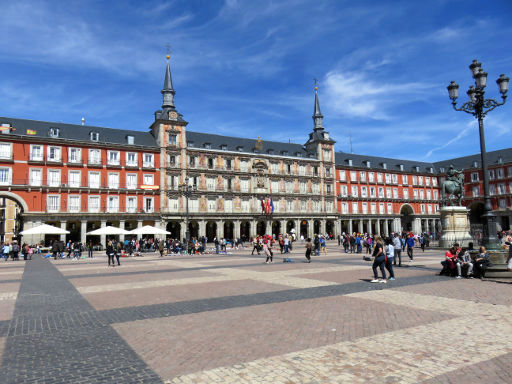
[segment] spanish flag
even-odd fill
[[[27,135],[36,135],[37,133],[37,131],[35,130],[27,129],[26,132]]]

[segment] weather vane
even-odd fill
[[[314,80],[315,87],[313,88],[316,90],[318,90],[318,79],[316,77],[312,80]]]
[[[168,60],[170,59],[171,47],[169,43],[168,43],[165,45],[166,49],[166,59]]]

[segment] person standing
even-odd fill
[[[264,263],[273,263],[273,255],[271,249],[271,239],[266,237],[265,237],[263,241],[263,249],[266,256],[266,262]]]
[[[413,260],[413,250],[415,245],[415,241],[414,238],[412,234],[410,234],[406,241],[407,249],[407,254],[410,259],[409,262],[412,262]]]
[[[52,248],[51,249],[54,260],[57,260],[58,250],[58,244],[56,240],[54,240],[52,244]]]
[[[163,240],[159,242],[158,246],[160,254],[160,257],[163,257],[164,249],[164,242]]]
[[[91,258],[93,257],[93,245],[92,240],[89,240],[88,245],[88,257]]]
[[[506,245],[508,245],[508,253],[507,262],[507,267],[508,271],[512,272],[512,235],[507,236],[507,240],[505,242]]]
[[[115,251],[114,248],[112,241],[109,240],[107,243],[106,249],[106,253],[108,258],[108,265],[109,267],[112,263],[112,267],[115,267],[114,256]]]
[[[388,238],[387,240],[386,238],[386,252],[385,267],[388,271],[390,275],[389,280],[395,280],[394,272],[393,268],[394,258],[394,245],[392,239]]]
[[[324,236],[321,236],[320,238],[320,242],[321,252],[326,255],[327,255],[326,244],[326,240]]]
[[[394,256],[394,261],[393,259],[394,265],[396,265],[396,261],[398,257],[398,263],[399,261],[398,267],[401,267],[401,257],[402,245],[398,234],[394,234],[393,236]]]
[[[286,234],[283,241],[284,241],[284,253],[286,254],[290,253],[289,252],[290,239],[289,239],[287,234]]]
[[[118,266],[120,266],[120,256],[122,252],[123,248],[123,247],[121,242],[117,242],[116,246],[116,250],[115,255],[117,262]]]
[[[20,248],[17,242],[15,241],[14,240],[12,247],[12,259],[14,260],[18,260],[19,258],[19,254]]]
[[[313,255],[315,256],[319,256],[320,254],[320,240],[318,236],[319,235],[315,235],[313,242],[314,247],[314,251]]]
[[[355,248],[355,244],[356,240],[355,241],[355,236],[353,233],[350,237],[349,241],[350,245],[350,253],[354,253]]]
[[[311,238],[307,238],[305,247],[306,249],[305,256],[309,264],[311,261],[311,256],[313,245],[311,241]]]
[[[374,261],[372,265],[373,275],[374,273],[374,279],[370,283],[386,283],[386,279],[385,264],[386,256],[383,247],[382,239],[378,236],[376,239],[374,249],[372,256],[374,257]],[[380,268],[382,276],[382,279],[379,279],[378,276],[377,268]]]

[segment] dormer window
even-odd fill
[[[211,149],[211,144],[209,143],[204,143],[204,148],[207,149]]]
[[[498,164],[503,164],[503,159],[500,155],[500,157],[498,157]]]
[[[382,163],[382,165],[383,169],[387,169],[387,163],[383,162],[385,163]]]
[[[224,151],[227,150],[227,145],[223,144],[221,146],[220,144],[220,149]]]
[[[473,167],[476,168],[478,167],[478,162],[476,161],[473,162]]]
[[[444,167],[440,167],[439,171],[441,172],[439,173],[445,173],[445,168]]]
[[[296,152],[295,155],[297,157],[302,157],[302,154],[300,152]]]
[[[404,170],[404,165],[403,164],[399,164],[399,168],[401,172],[402,171]]]
[[[288,151],[283,151],[282,150],[281,155],[286,156],[288,156]]]
[[[353,165],[352,160],[353,159],[348,159],[348,165],[351,166]]]
[[[242,146],[238,146],[236,149],[238,150],[236,151],[242,152],[243,151],[243,147]]]
[[[430,167],[429,169],[429,173],[433,173],[434,172],[433,167]]]
[[[99,141],[99,133],[97,132],[91,132],[90,135],[90,140],[95,142]]]
[[[272,149],[268,149],[267,152],[267,154],[272,155],[274,154],[274,150]]]
[[[51,127],[49,129],[49,136],[53,138],[58,138],[59,136],[59,128]]]
[[[415,166],[415,171],[418,172],[419,172],[419,166]]]
[[[134,136],[128,135],[127,137],[126,135],[127,144],[132,145],[134,144]]]
[[[194,147],[194,143],[193,141],[189,141],[188,140],[187,145],[189,148],[193,148]]]

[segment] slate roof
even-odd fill
[[[335,152],[335,163],[340,166],[349,167],[348,159],[352,159],[352,167],[367,168],[367,161],[370,161],[370,165],[369,169],[388,171],[400,171],[400,164],[403,164],[403,171],[407,172],[416,171],[416,166],[419,166],[419,173],[430,173],[430,168],[433,168],[434,174],[436,171],[436,166],[432,163],[425,162],[388,158],[355,154],[351,154],[342,152]],[[384,168],[384,163],[386,164],[386,168]]]
[[[206,143],[210,144],[212,149],[220,150],[222,145],[226,145],[226,150],[231,151],[236,151],[253,153],[257,140],[255,139],[242,138],[212,134],[189,131],[187,129],[187,140],[189,143],[193,142],[193,148],[204,148]],[[270,141],[262,140],[262,149],[257,153],[265,154],[269,154],[268,150],[273,150],[273,155],[289,156],[296,157],[298,152],[301,157],[308,157],[309,153],[301,144]],[[283,151],[287,151],[287,155],[283,155]],[[241,150],[237,149],[241,146]]]
[[[50,122],[4,117],[0,117],[0,125],[6,123],[11,125],[16,130],[10,134],[22,136],[45,138],[51,138],[49,131],[51,127],[59,129],[59,138],[69,140],[74,140],[83,142],[111,144],[128,145],[127,140],[127,135],[134,136],[134,145],[157,148],[155,138],[148,132],[100,127],[84,125]],[[99,140],[96,142],[90,140],[90,132],[95,132],[99,133]],[[35,132],[35,134],[27,134],[31,131]]]
[[[462,169],[475,168],[473,163],[477,162],[477,167],[480,168],[481,166],[481,158],[479,153],[472,155],[446,160],[434,163],[437,168],[445,168],[446,171],[451,165],[458,169]],[[487,152],[487,162],[489,167],[494,166],[500,164],[499,159],[501,158],[503,164],[508,164],[512,163],[512,148],[508,148],[504,149],[494,151]]]

